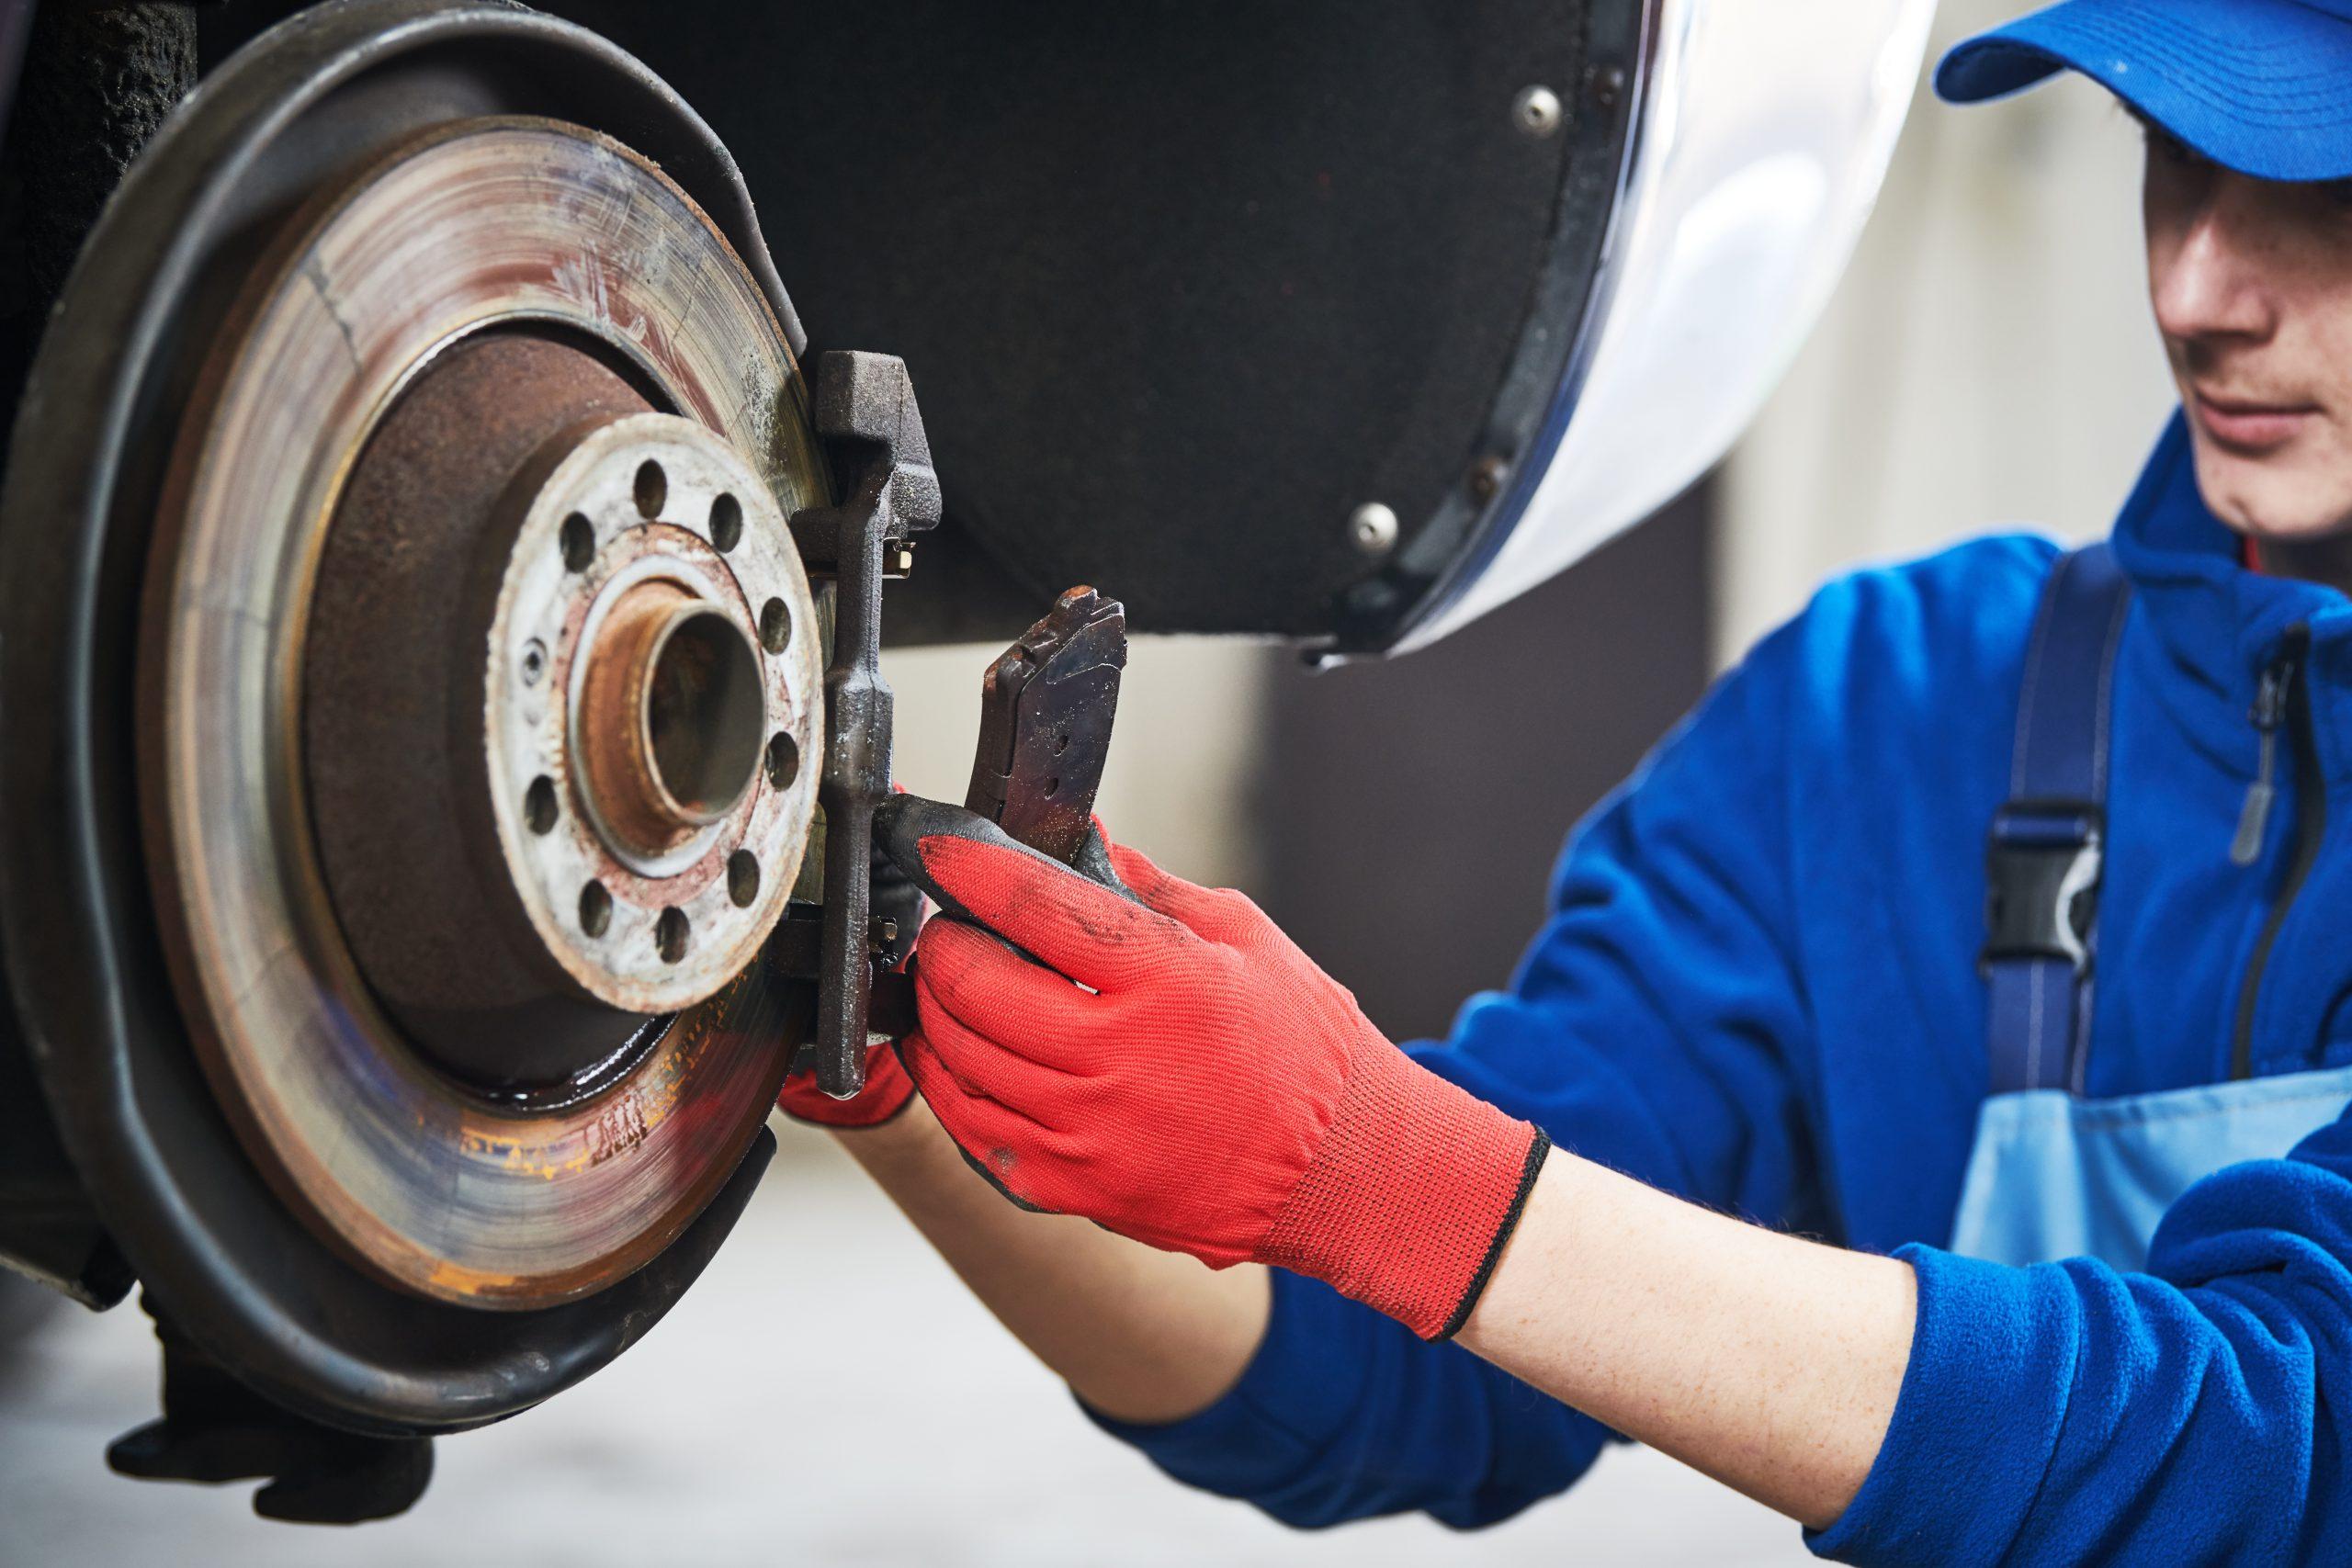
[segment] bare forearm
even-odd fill
[[[1267,1320],[1270,1293],[1264,1268],[1248,1265],[1214,1272],[1188,1257],[1159,1251],[1073,1217],[1027,1213],[1009,1203],[969,1168],[920,1099],[879,1128],[841,1131],[836,1135],[975,1293],[1023,1343],[1091,1405],[1114,1418],[1140,1422],[1170,1421],[1196,1413],[1232,1386],[1255,1353]]]
[[[1887,1430],[1908,1357],[1917,1301],[1912,1269],[1900,1261],[1819,1246],[1701,1209],[1558,1150],[1547,1162],[1489,1285],[1459,1337],[1472,1351],[1624,1433],[1668,1453],[1815,1529],[1832,1523],[1858,1491]]]

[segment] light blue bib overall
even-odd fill
[[[2084,1098],[2114,651],[2128,608],[2128,586],[2104,545],[2063,557],[2046,589],[2026,667],[2008,803],[1996,815],[1988,843],[1988,938],[1983,960],[1990,991],[1988,1041],[1994,1093],[1983,1103],[1953,1224],[1951,1250],[1999,1263],[2024,1264],[2086,1255],[2127,1270],[2143,1269],[2160,1217],[2197,1180],[2239,1160],[2278,1157],[2352,1101],[2352,1066],[2101,1100]]]
[[[2238,1160],[2281,1157],[2301,1139],[2335,1117],[2352,1099],[2352,1067],[2337,1067],[2102,1100],[2084,1099],[2060,1088],[2018,1090],[1994,1096],[1983,1103],[1955,1218],[1951,1250],[1996,1262],[2021,1264],[2074,1257],[2095,1257],[2126,1271],[2144,1268],[2150,1239],[2165,1211],[2194,1182]]]

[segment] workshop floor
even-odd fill
[[[1613,1450],[1576,1491],[1493,1531],[1463,1537],[1416,1517],[1310,1535],[1285,1530],[1248,1507],[1181,1489],[1082,1421],[1057,1383],[1001,1333],[825,1139],[793,1128],[760,1196],[706,1277],[647,1341],[581,1389],[506,1425],[441,1444],[432,1490],[406,1518],[337,1533],[257,1522],[242,1487],[220,1492],[123,1482],[102,1468],[104,1442],[152,1414],[155,1363],[142,1316],[55,1311],[0,1366],[0,1563],[409,1564],[455,1556],[516,1568],[625,1564],[1085,1565],[1386,1565],[1781,1564],[1811,1562],[1788,1523],[1648,1450]],[[813,1355],[804,1346],[854,1324],[855,1356]]]

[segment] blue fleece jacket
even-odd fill
[[[1415,1048],[1427,1066],[1546,1129],[1561,1145],[1708,1205],[1910,1260],[1919,1280],[1916,1342],[1890,1432],[1860,1495],[1815,1550],[1861,1563],[2352,1562],[2352,1118],[2319,1127],[2286,1159],[2232,1166],[2192,1189],[2165,1218],[2145,1274],[2080,1260],[2017,1269],[1944,1251],[1987,1075],[1982,944],[1985,829],[2005,794],[2029,626],[2056,546],[2010,536],[1838,581],[1749,656],[1574,835],[1557,871],[1551,914],[1506,993],[1472,998],[1446,1043]],[[2108,1097],[2227,1079],[2247,988],[2251,1070],[2265,1075],[2352,1062],[2352,604],[2333,591],[2242,570],[2235,540],[2202,506],[2177,419],[2120,516],[2116,544],[2136,594],[2119,655],[2106,878],[2087,1091]],[[1574,1482],[1611,1434],[1451,1345],[1431,1345],[1314,1282],[1278,1274],[1269,1337],[1236,1389],[1197,1417],[1153,1428],[1102,1422],[1175,1476],[1306,1527],[1416,1508],[1459,1528],[1495,1522]],[[2260,750],[2249,716],[2260,672],[2295,644],[2306,627],[2310,738],[2324,789],[2297,799],[2288,757],[2259,863],[2233,865],[2229,851]],[[2324,811],[2321,855],[2290,898],[2298,827]],[[2262,929],[2283,902],[2283,919],[2257,972]]]

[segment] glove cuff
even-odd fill
[[[1360,1045],[1334,1121],[1300,1182],[1257,1250],[1258,1260],[1323,1280],[1343,1293],[1402,1322],[1425,1339],[1449,1338],[1466,1322],[1510,1235],[1551,1145],[1546,1134],[1422,1067],[1384,1039],[1373,1036]]]

